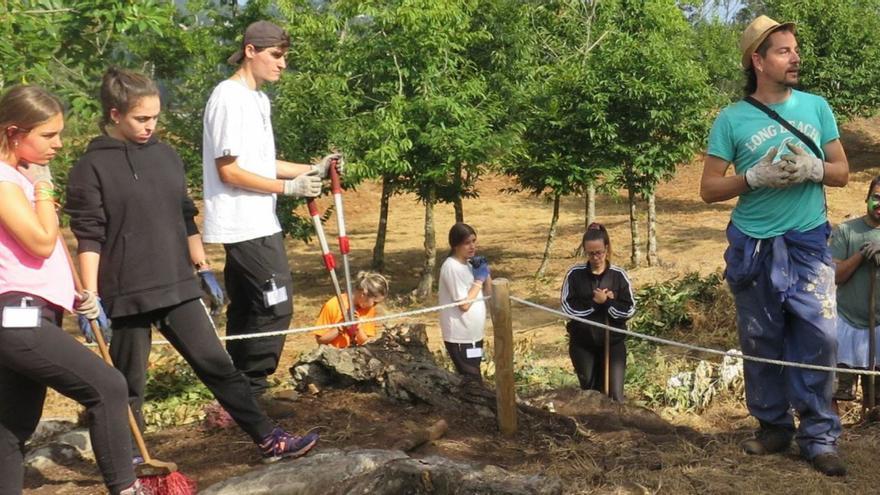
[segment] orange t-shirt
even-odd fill
[[[323,325],[342,322],[345,320],[337,298],[334,296],[325,303],[320,311],[315,323],[317,325]],[[344,332],[339,335],[327,345],[339,348],[346,348],[351,344],[348,335]],[[376,306],[369,309],[363,309],[356,307],[356,316],[360,319],[372,318],[376,316]],[[359,327],[367,337],[374,337],[376,334],[376,328],[375,323],[369,322],[365,323],[360,323]],[[314,335],[321,336],[329,333],[336,332],[335,328],[315,331]],[[347,295],[342,296],[347,308]],[[364,342],[357,342],[361,344]]]

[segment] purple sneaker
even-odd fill
[[[310,451],[316,444],[319,438],[319,434],[312,432],[307,433],[303,436],[296,436],[288,433],[279,427],[275,427],[272,432],[263,439],[259,444],[263,459],[262,463],[272,463],[288,457],[301,457]]]

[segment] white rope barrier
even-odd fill
[[[817,365],[765,358],[743,354],[738,351],[724,351],[680,342],[628,330],[620,329],[567,314],[559,310],[547,307],[512,295],[511,300],[529,307],[553,314],[566,320],[573,320],[595,327],[660,344],[723,357],[727,356],[750,361],[820,371],[845,373],[850,374],[880,376],[880,371],[872,371],[848,368],[841,368]],[[295,334],[308,333],[321,330],[347,326],[346,322],[248,334],[218,336],[219,340],[226,341],[252,339]],[[357,324],[368,323],[375,323],[410,317],[435,312],[462,304],[489,300],[491,296],[472,299],[371,318],[359,319]],[[166,340],[154,340],[151,345],[167,345],[171,343]],[[91,347],[97,344],[86,344]]]
[[[553,309],[512,295],[510,299],[515,302],[559,316],[566,319],[576,321],[613,332],[626,335],[661,344],[721,356],[727,356],[755,362],[807,369],[818,371],[835,372],[862,375],[869,375],[880,376],[880,371],[872,371],[847,368],[840,368],[779,360],[747,355],[732,351],[725,351],[688,344],[627,330],[620,329],[567,314],[559,310]]]
[[[349,322],[336,323],[266,332],[236,335],[217,336],[220,340],[225,341],[242,340],[312,332],[326,329],[343,327],[349,325]],[[486,301],[492,297],[488,296],[461,301],[393,314],[370,318],[358,319],[357,324],[381,322],[435,312],[448,308],[459,306],[463,304],[469,304],[480,301]],[[150,345],[167,345],[171,343],[166,340],[153,340]],[[93,348],[96,344],[86,344]]]

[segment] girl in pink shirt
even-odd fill
[[[131,463],[131,448],[127,427],[127,387],[123,376],[61,329],[62,311],[74,309],[91,320],[97,317],[98,307],[95,297],[85,293],[75,294],[69,265],[60,240],[54,185],[47,165],[61,146],[60,134],[64,126],[61,104],[54,96],[35,86],[15,86],[0,97],[0,310],[2,314],[0,321],[0,495],[20,494],[22,490],[24,445],[39,423],[47,386],[84,405],[86,409],[96,461],[111,494],[132,495],[142,493]]]

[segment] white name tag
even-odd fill
[[[286,290],[283,286],[268,290],[263,292],[265,305],[268,307],[284,302],[288,300]]]
[[[476,347],[472,347],[474,348],[467,348],[466,351],[466,357],[469,358],[475,358],[482,357],[483,353],[483,352],[482,348]]]
[[[5,328],[34,328],[40,326],[40,308],[13,306],[8,307],[4,307],[2,311],[2,326]]]

